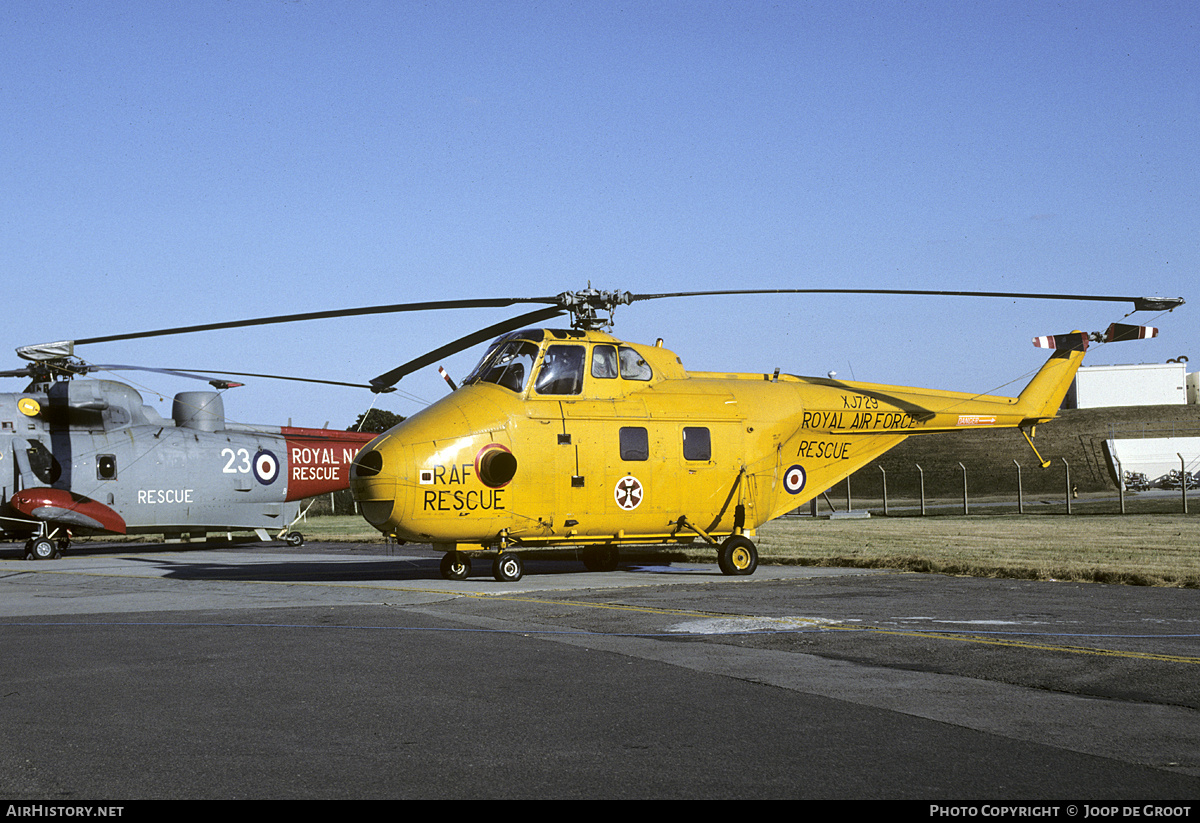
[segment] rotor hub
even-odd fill
[[[589,283],[588,289],[564,292],[558,295],[558,305],[572,313],[572,327],[581,330],[602,330],[613,326],[612,313],[616,305],[627,305],[633,303],[633,296],[629,291],[599,290],[591,288]],[[606,317],[601,314],[606,313]]]

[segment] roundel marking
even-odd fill
[[[804,470],[800,465],[796,464],[788,468],[784,475],[784,486],[786,491],[791,494],[797,494],[804,489],[806,481],[806,475]]]
[[[279,467],[277,459],[271,451],[261,450],[255,456],[253,462],[253,472],[256,479],[263,485],[269,485],[277,479],[279,472]]]
[[[639,480],[632,476],[625,476],[618,480],[614,488],[614,497],[617,504],[622,510],[631,511],[637,508],[642,501],[644,492],[643,487]]]
[[[20,412],[27,416],[33,417],[38,415],[41,410],[40,405],[37,400],[27,397],[23,397],[18,401],[17,405]]]

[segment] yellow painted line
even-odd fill
[[[1079,646],[1062,645],[980,636],[941,634],[934,632],[912,632],[882,629],[875,627],[862,627],[861,630],[877,634],[957,641],[1035,650],[1064,652],[1078,654],[1193,664],[1200,664],[1200,657],[1193,657],[1174,655],[1167,655]],[[830,627],[837,629],[850,627]]]
[[[772,620],[784,623],[792,622],[802,626],[819,625],[832,631],[865,632],[876,634],[973,643],[977,644],[1045,651],[1054,651],[1077,654],[1191,664],[1200,664],[1200,657],[1167,655],[1079,646],[1064,645],[972,635],[961,635],[894,630],[862,625],[858,626],[836,625],[821,622],[819,618],[790,618],[641,607],[609,603],[590,603],[578,601],[550,600],[509,596],[463,593],[463,596],[492,597],[507,600],[545,605],[572,605],[580,607],[710,619],[745,620]]]

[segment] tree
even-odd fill
[[[402,415],[398,415],[392,412],[371,407],[367,412],[360,414],[353,425],[346,430],[351,431],[359,431],[381,433],[393,427],[405,419]]]

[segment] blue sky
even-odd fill
[[[643,292],[745,288],[899,288],[1183,296],[1193,302],[1158,320],[1160,339],[1092,350],[1092,364],[1147,362],[1200,353],[1195,272],[1200,268],[1200,9],[1187,2],[636,2],[219,2],[86,4],[32,1],[6,4],[0,15],[0,98],[4,115],[0,252],[9,296],[0,347],[177,325],[404,301],[552,294],[587,286]],[[1045,359],[1032,336],[1103,328],[1129,310],[1116,304],[807,296],[675,300],[618,308],[616,334],[643,343],[662,336],[691,369],[826,374],[887,383],[1009,394]],[[319,322],[89,347],[79,353],[91,361],[281,373],[360,382],[510,312],[480,310]],[[346,426],[373,400],[369,393],[258,380],[226,396],[227,414],[243,422]],[[408,377],[380,405],[406,415],[446,393],[435,369]],[[134,382],[166,395],[194,386],[142,375]],[[460,379],[482,352],[474,349],[444,364]]]

